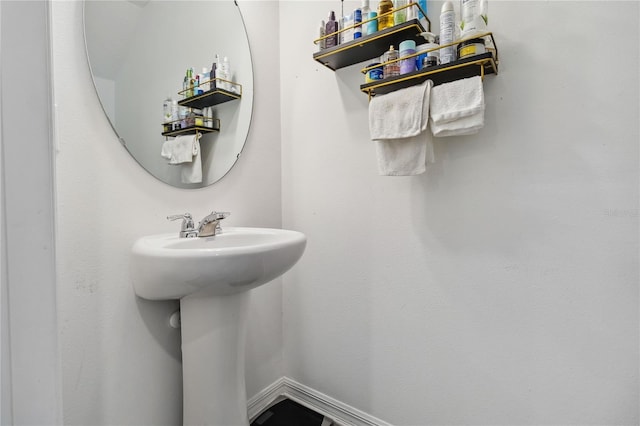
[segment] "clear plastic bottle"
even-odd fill
[[[393,4],[391,0],[380,0],[378,7],[378,30],[381,31],[394,25],[394,18],[392,13],[390,13],[386,16],[380,16],[393,10]]]
[[[398,25],[407,21],[407,8],[401,9],[403,7],[407,5],[407,0],[394,0],[394,11],[393,15],[394,25]]]
[[[371,10],[370,7],[370,1],[368,0],[362,0],[361,10],[361,14],[362,20],[363,22],[369,19],[370,15],[369,14]],[[368,31],[369,27],[370,26],[366,24],[362,26],[362,35],[365,36],[369,34]]]
[[[163,123],[168,123],[173,120],[172,119],[172,101],[171,97],[167,97],[163,103]]]
[[[383,58],[383,63],[386,63],[383,67],[383,78],[398,76],[400,75],[400,67],[399,60],[389,64],[387,64],[388,61],[397,60],[399,56],[397,51],[392,44],[388,51],[384,53]]]

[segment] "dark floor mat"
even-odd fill
[[[251,423],[251,426],[321,426],[324,417],[321,415],[291,400],[286,399],[269,408]]]

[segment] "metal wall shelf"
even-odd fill
[[[425,51],[384,63],[362,69],[361,73],[365,73],[372,68],[383,67],[388,64],[416,57],[424,53],[442,49],[446,47],[454,47],[460,43],[477,38],[485,39],[486,52],[461,59],[447,64],[428,67],[415,71],[397,76],[362,84],[359,89],[371,97],[377,94],[384,94],[421,83],[429,79],[436,85],[476,76],[483,77],[487,74],[498,74],[499,59],[497,46],[492,32],[479,34]],[[418,43],[426,40],[419,34],[424,31],[421,22],[415,19],[349,42],[317,52],[313,56],[315,60],[334,70],[366,61],[374,61],[392,45],[397,46],[401,41],[411,39]],[[313,41],[317,43],[324,38]]]
[[[220,122],[217,118],[214,122],[214,128],[212,128],[201,126],[191,126],[184,128],[176,130],[164,132],[163,131],[162,136],[169,137],[174,137],[182,135],[186,135],[199,133],[204,134],[220,131]]]
[[[230,91],[219,88],[205,92],[199,95],[188,97],[177,102],[179,105],[191,108],[201,109],[241,98],[242,94],[242,87],[236,83],[232,83],[240,87],[238,94]]]
[[[405,40],[413,40],[417,42],[424,42],[424,38],[419,34],[426,31],[419,20],[414,19],[409,21],[339,45],[322,50],[313,54],[314,59],[330,69],[335,70],[366,61],[382,56],[383,53],[388,50],[390,45],[396,45]],[[322,39],[314,40],[316,43]]]
[[[360,86],[360,90],[370,96],[389,93],[396,90],[419,84],[429,79],[436,85],[470,77],[479,76],[484,77],[485,74],[498,74],[498,66],[491,52],[476,55],[446,64],[424,68],[420,70],[398,76],[385,79],[364,84]]]

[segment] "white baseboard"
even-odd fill
[[[282,377],[250,399],[248,403],[248,412],[251,422],[267,408],[285,399],[290,399],[319,413],[328,418],[337,426],[392,426],[392,425],[346,404],[336,400],[318,391],[301,384],[287,377]]]

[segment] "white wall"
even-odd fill
[[[0,193],[2,213],[0,219],[1,271],[0,275],[2,306],[0,349],[2,383],[0,387],[1,423],[15,425],[51,425],[60,423],[60,391],[56,306],[54,230],[53,216],[55,212],[52,156],[51,97],[51,84],[49,66],[48,4],[43,1],[5,1],[0,4],[1,13],[0,82],[1,166]],[[26,70],[38,70],[29,79],[29,84],[20,84],[24,79]]]
[[[501,55],[500,75],[485,78],[486,126],[478,135],[436,140],[436,161],[423,176],[390,178],[377,176],[374,146],[368,139],[366,96],[358,91],[363,78],[357,65],[334,73],[312,60],[317,27],[331,9],[340,10],[338,1],[287,1],[280,3],[280,36],[284,226],[307,233],[308,247],[300,263],[285,277],[284,296],[285,373],[294,379],[395,425],[458,424],[639,424],[638,405],[638,274],[639,6],[637,2],[491,2],[490,21]],[[345,11],[357,6],[359,2],[345,2]],[[428,9],[438,12],[441,3],[433,2]]]
[[[135,297],[128,275],[129,249],[137,237],[152,233],[177,231],[179,224],[166,222],[166,215],[188,211],[198,218],[215,209],[233,212],[226,221],[228,226],[252,226],[279,227],[281,222],[279,110],[272,105],[279,103],[278,42],[265,43],[262,37],[278,20],[278,8],[275,2],[239,2],[246,21],[254,60],[255,82],[255,112],[252,127],[241,159],[228,176],[215,185],[199,190],[174,189],[158,181],[138,166],[119,143],[102,111],[93,89],[84,54],[81,12],[81,2],[76,1],[51,2],[53,11],[52,24],[57,137],[56,173],[58,246],[58,282],[64,416],[65,424],[100,425],[172,425],[181,424],[181,401],[180,344],[178,332],[166,327],[167,316],[178,306],[177,302],[148,302]],[[282,308],[281,284],[274,282],[252,292],[247,355],[247,395],[251,396],[283,375],[281,314]]]

